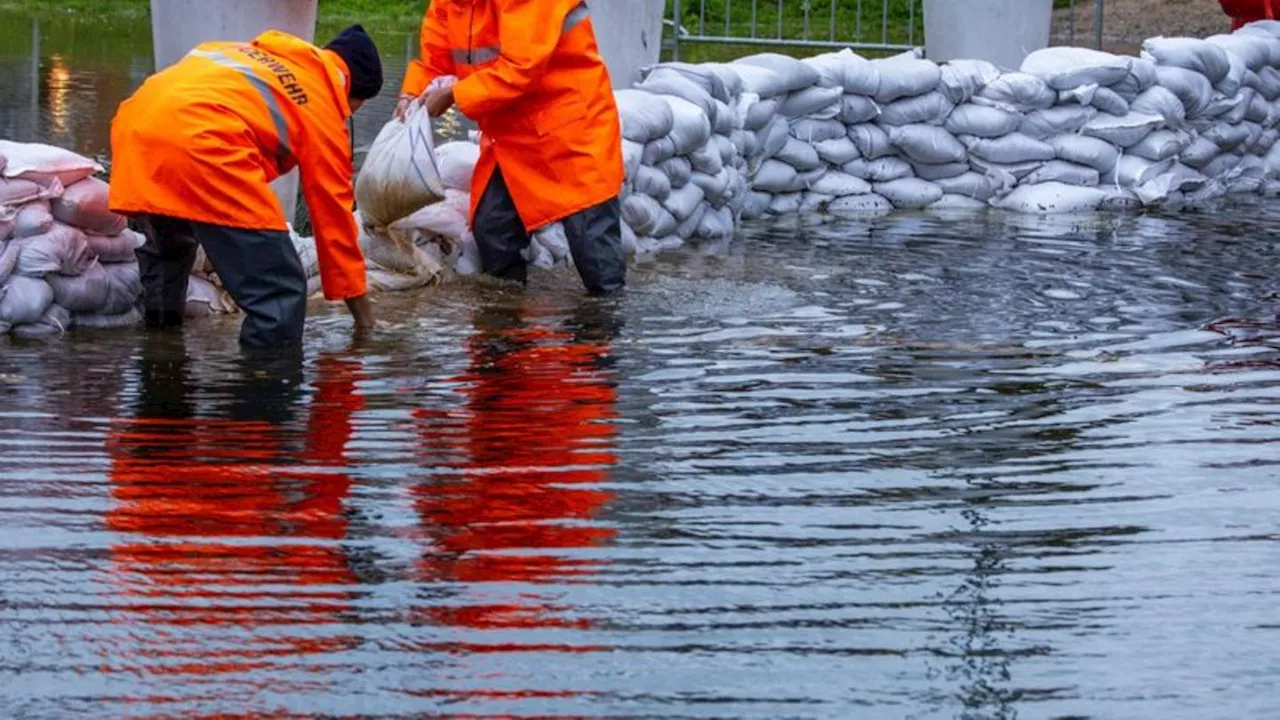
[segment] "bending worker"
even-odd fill
[[[598,50],[586,4],[580,0],[431,0],[421,32],[421,59],[410,64],[396,114],[402,117],[409,102],[420,95],[430,115],[439,116],[454,105],[481,129],[481,153],[471,186],[471,223],[485,274],[522,283],[526,282],[526,262],[521,252],[530,244],[530,231],[562,221],[575,265],[590,294],[610,294],[624,288],[626,269],[622,246],[619,196],[624,178],[620,121],[607,70]],[[459,78],[451,85],[432,81],[452,76]]]
[[[148,79],[120,108],[112,124],[111,210],[138,218],[147,242],[137,251],[143,285],[143,306],[147,325],[156,329],[182,325],[187,283],[199,246],[203,247],[221,282],[246,315],[239,340],[249,348],[296,346],[302,339],[308,289],[305,272],[289,236],[283,210],[269,183],[295,168],[300,168],[303,194],[316,229],[316,246],[325,298],[346,301],[358,331],[370,330],[374,320],[366,294],[366,269],[354,219],[353,166],[347,121],[362,104],[379,93],[383,83],[381,62],[374,41],[357,25],[345,30],[323,49],[286,34],[270,30],[248,43],[223,42],[200,45],[179,62]]]

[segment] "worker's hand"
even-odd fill
[[[357,335],[365,335],[375,329],[375,324],[371,302],[367,294],[346,300],[347,306],[354,320],[354,329]]]
[[[411,103],[417,99],[417,96],[410,94],[402,94],[399,98],[395,109],[394,118],[401,121],[405,119],[406,115]]]
[[[429,115],[434,118],[440,116],[453,106],[455,102],[452,85],[428,90],[425,97],[425,102]]]

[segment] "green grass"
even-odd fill
[[[420,23],[428,0],[319,0],[319,23],[329,25],[341,22],[358,22],[381,29],[412,29]],[[72,15],[145,20],[149,15],[150,0],[0,0],[0,11],[30,14],[46,17]]]

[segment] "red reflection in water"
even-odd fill
[[[595,561],[567,557],[563,550],[591,548],[611,541],[617,531],[594,520],[613,494],[586,486],[606,481],[614,456],[616,389],[607,366],[608,343],[581,339],[573,334],[528,321],[522,312],[487,312],[477,318],[477,332],[468,343],[471,361],[468,373],[458,379],[467,397],[465,408],[456,412],[419,411],[423,450],[433,468],[450,471],[413,488],[423,532],[432,545],[419,563],[419,576],[423,581],[468,584],[468,591],[484,592],[484,583],[551,583],[568,579],[579,581],[592,572]],[[482,630],[506,629],[591,628],[592,620],[561,617],[566,609],[532,593],[495,602],[478,602],[456,597],[454,606],[422,608],[419,615],[432,624]],[[476,642],[452,648],[458,652],[561,652],[601,650],[592,646]]]
[[[111,490],[116,503],[106,517],[108,528],[131,537],[111,547],[119,592],[118,617],[145,626],[132,634],[144,646],[119,649],[145,658],[140,667],[119,667],[117,671],[180,675],[234,673],[271,666],[282,659],[344,650],[354,645],[356,638],[324,631],[322,627],[340,624],[351,607],[349,586],[358,582],[339,543],[348,534],[342,506],[351,486],[345,449],[352,432],[352,416],[364,406],[355,386],[361,371],[354,361],[328,355],[320,359],[302,447],[289,443],[301,428],[287,426],[303,398],[288,385],[249,373],[250,380],[232,385],[229,418],[201,418],[186,399],[194,382],[184,373],[185,361],[156,361],[144,369],[136,417],[118,422],[109,441]],[[228,626],[252,632],[252,637],[190,634],[192,628]],[[168,637],[179,627],[186,633]]]

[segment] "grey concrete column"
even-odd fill
[[[317,14],[317,0],[150,0],[155,61],[156,69],[160,70],[178,61],[198,44],[214,41],[247,41],[269,29],[279,30],[312,42],[315,34]],[[284,209],[287,221],[294,222],[298,187],[298,172],[294,171],[280,178],[272,185]]]
[[[1028,54],[1048,46],[1053,0],[924,0],[926,55],[930,60],[940,63],[955,59],[977,59],[986,60],[1004,68],[1017,69]]]
[[[591,13],[592,21],[600,51],[608,67],[615,89],[628,87],[638,80],[640,68],[657,62],[660,57],[665,0],[586,0]]]

